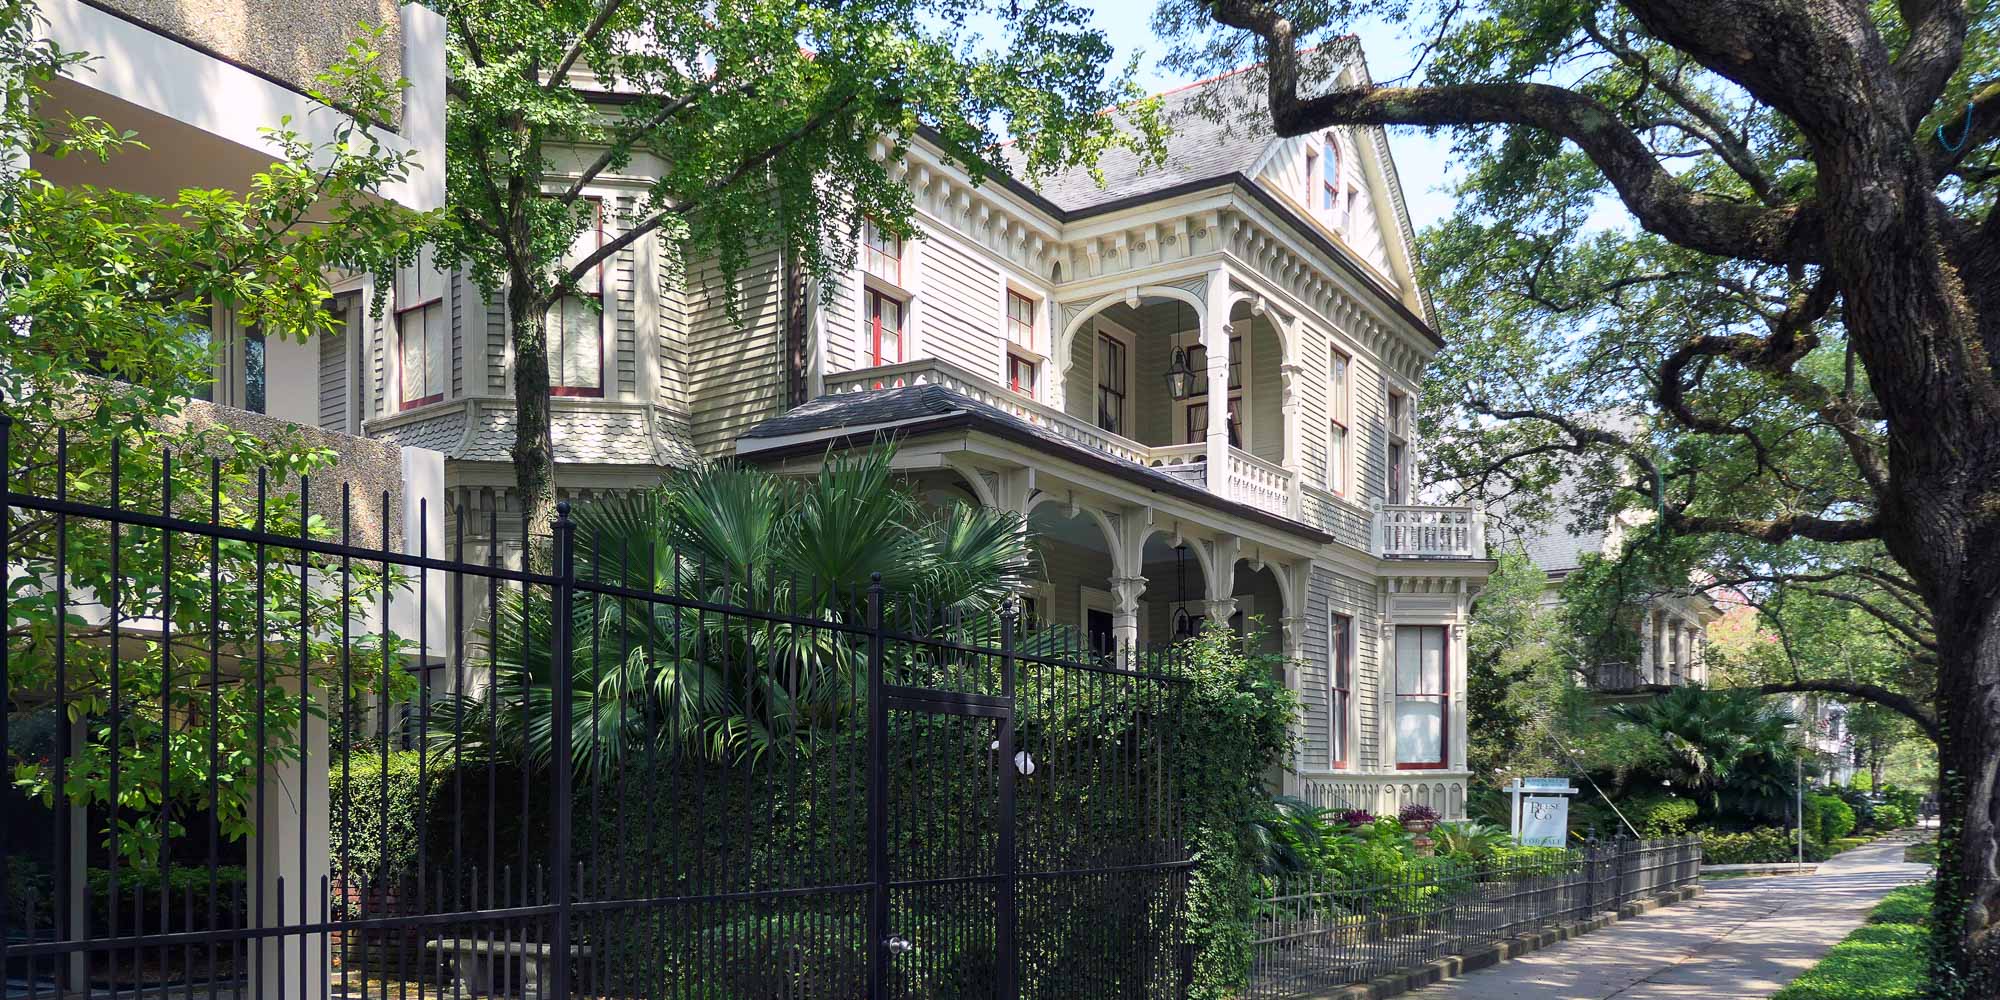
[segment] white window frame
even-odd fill
[[[1327,702],[1329,717],[1328,766],[1330,770],[1350,771],[1357,767],[1359,753],[1359,742],[1356,730],[1359,683],[1359,615],[1335,608],[1329,608],[1326,617],[1328,627]],[[1341,689],[1335,685],[1342,650],[1333,624],[1336,618],[1345,619],[1348,628],[1347,657],[1347,688]],[[1345,756],[1336,756],[1336,734],[1345,734]],[[1337,711],[1335,692],[1341,690],[1347,692],[1344,710]]]
[[[1353,483],[1353,458],[1354,444],[1353,407],[1356,355],[1338,342],[1328,347],[1328,435],[1326,449],[1325,487],[1330,494],[1345,499],[1351,499]],[[1344,386],[1336,377],[1338,359],[1345,359],[1346,366]],[[1336,453],[1334,428],[1336,424],[1341,430],[1340,439],[1343,443]]]
[[[449,271],[436,265],[434,246],[425,243],[420,249],[416,260],[409,268],[397,268],[392,287],[391,315],[387,333],[391,341],[389,350],[394,359],[395,381],[390,393],[395,405],[388,410],[393,414],[444,402],[449,398],[451,377],[450,330],[448,292],[452,277]],[[403,319],[415,313],[424,324],[425,356],[429,358],[430,309],[436,307],[439,318],[438,335],[444,370],[440,374],[436,392],[426,392],[412,400],[405,390],[406,380]],[[440,283],[436,296],[422,296],[422,278],[426,271],[435,272]],[[403,301],[403,274],[410,271],[419,290],[409,302]],[[425,388],[431,387],[427,379]]]
[[[1135,440],[1133,433],[1136,420],[1136,337],[1131,331],[1116,323],[1099,318],[1092,321],[1092,369],[1089,390],[1091,424],[1102,431]],[[1107,337],[1120,342],[1123,347],[1124,396],[1119,417],[1119,430],[1112,431],[1102,427],[1098,422],[1099,410],[1097,396],[1104,369],[1104,353],[1097,341],[1097,337]]]
[[[1384,437],[1383,495],[1385,503],[1406,504],[1414,502],[1414,439],[1416,394],[1398,381],[1385,378],[1382,400]],[[1394,497],[1392,488],[1396,466],[1389,459],[1391,447],[1400,444],[1403,448],[1403,496],[1399,499]],[[1397,397],[1403,399],[1403,418],[1399,425],[1391,400]]]

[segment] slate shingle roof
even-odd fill
[[[1101,187],[1088,169],[1074,168],[1029,187],[1065,211],[1081,211],[1130,197],[1152,194],[1186,183],[1251,173],[1275,137],[1267,115],[1248,114],[1224,116],[1203,113],[1221,103],[1247,103],[1258,78],[1241,71],[1161,94],[1161,116],[1173,130],[1168,139],[1165,164],[1142,171],[1137,154],[1122,148],[1108,151],[1096,161],[1104,182]],[[1012,145],[1006,151],[1009,168],[1020,177],[1022,160]]]
[[[1319,541],[1332,541],[1332,537],[1309,525],[1214,495],[1201,486],[1169,472],[1133,462],[1077,443],[990,405],[939,385],[917,385],[821,396],[752,427],[739,437],[742,442],[875,428],[888,433],[917,433],[956,424],[975,426],[1030,445],[1055,457],[1099,468],[1156,491],[1168,492]],[[751,448],[746,457],[760,458],[760,449]],[[822,448],[825,443],[816,441],[811,447]]]

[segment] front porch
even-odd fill
[[[1211,494],[1328,533],[1340,534],[1341,518],[1319,489],[1299,486],[1296,473],[1240,447],[1228,446],[1220,475],[1211,475],[1207,442],[1148,443],[1104,429],[1087,418],[1043,402],[941,359],[928,358],[829,376],[825,385],[828,396],[928,386],[940,388],[1067,442],[1111,458],[1158,471]],[[1477,508],[1462,505],[1378,504],[1369,506],[1368,551],[1376,557],[1394,559],[1484,559],[1486,552],[1484,513]]]

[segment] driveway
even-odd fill
[[[1457,997],[1500,1000],[1690,1000],[1694,998],[1756,998],[1770,995],[1815,963],[1832,946],[1862,922],[1869,910],[1892,888],[1926,878],[1929,866],[1902,862],[1905,841],[1897,839],[1853,849],[1820,866],[1816,875],[1725,879],[1706,882],[1704,894],[1695,901],[1670,906],[1509,962],[1408,994],[1421,1000]]]

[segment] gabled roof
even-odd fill
[[[1267,525],[1316,542],[1331,542],[1335,537],[1309,525],[1222,497],[1196,482],[1079,444],[991,405],[939,385],[924,384],[821,396],[754,426],[738,438],[738,455],[752,461],[804,453],[822,453],[830,446],[865,446],[882,437],[906,438],[955,429],[975,429],[1034,448],[1049,456],[1109,473],[1146,488],[1196,502],[1228,514]],[[786,443],[757,444],[774,439],[793,439]]]

